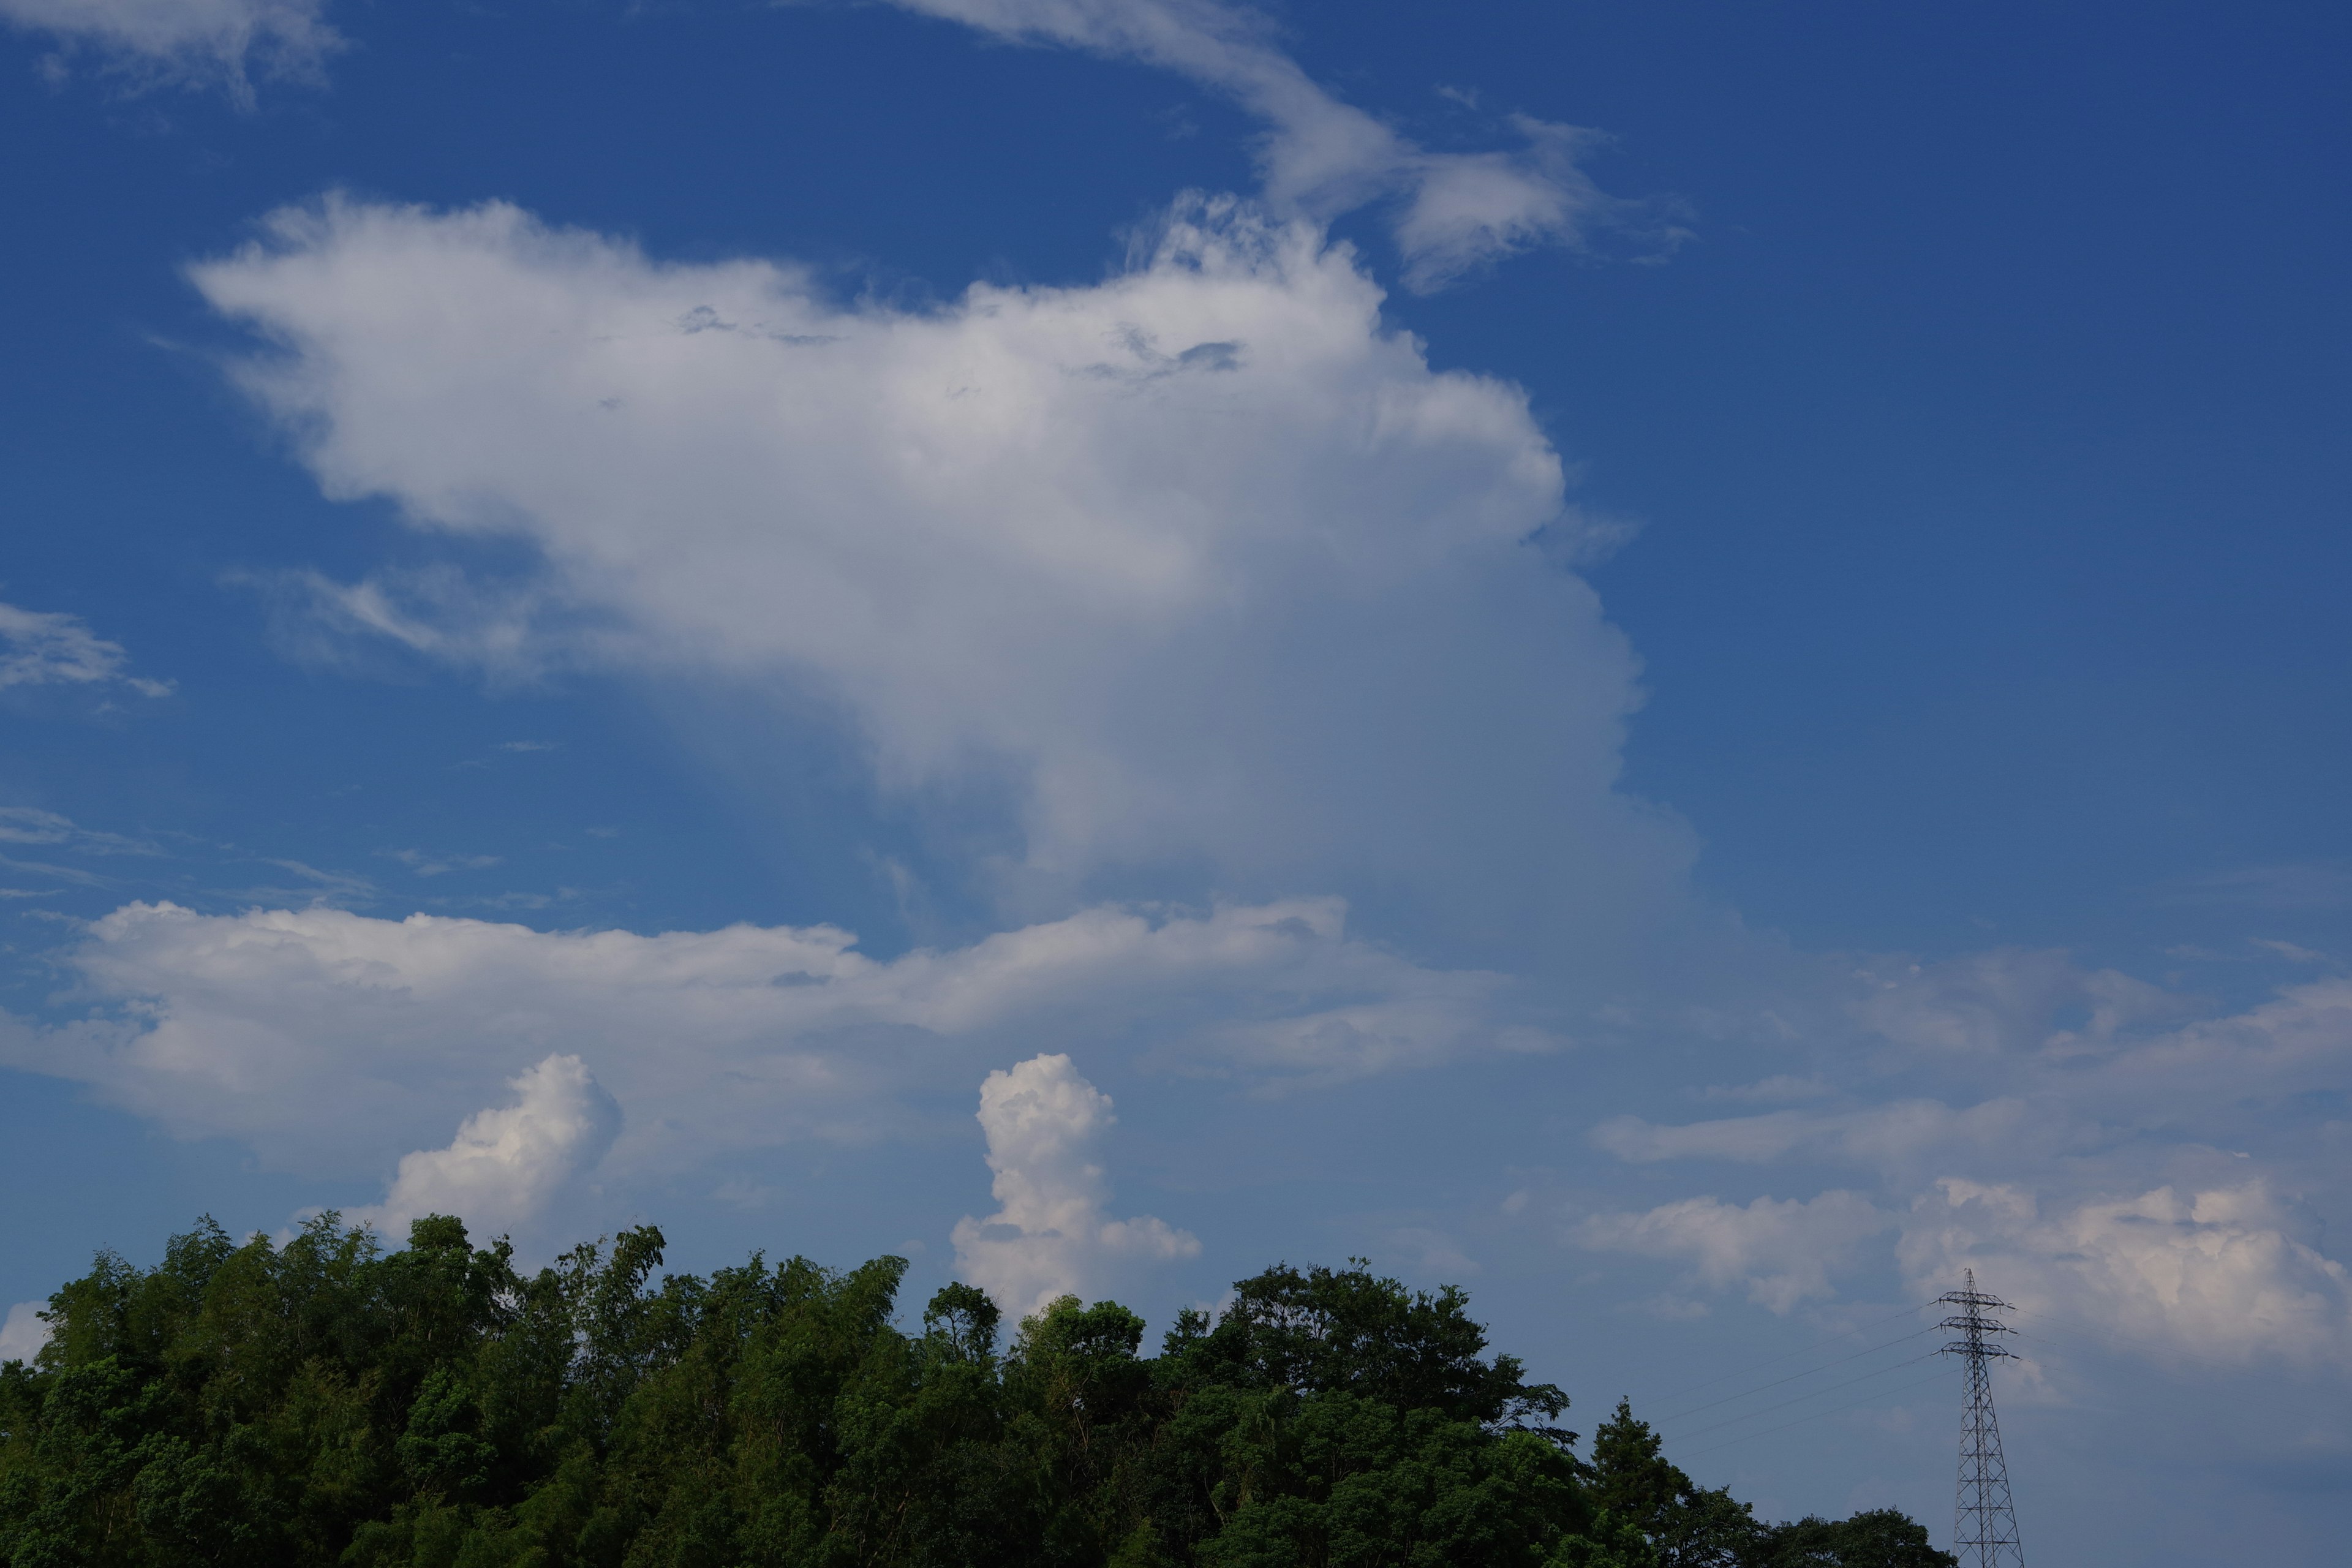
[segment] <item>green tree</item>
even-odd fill
[[[1225,1313],[1181,1312],[1155,1355],[1145,1354],[1143,1320],[1118,1303],[1064,1298],[1022,1321],[1003,1347],[998,1308],[969,1285],[947,1285],[910,1332],[897,1319],[904,1260],[885,1257],[847,1271],[759,1257],[706,1277],[662,1272],[664,1237],[647,1226],[583,1247],[526,1277],[503,1242],[478,1247],[453,1217],[421,1218],[398,1250],[325,1214],[280,1246],[201,1221],[145,1270],[107,1254],[50,1300],[51,1340],[34,1364],[0,1366],[0,1568],[1672,1568],[1702,1563],[1754,1568],[1933,1568],[1924,1531],[1896,1513],[1761,1527],[1727,1494],[1695,1489],[1624,1405],[1581,1461],[1558,1421],[1568,1401],[1488,1346],[1460,1290],[1412,1291],[1355,1261],[1344,1269],[1276,1268],[1240,1283]]]
[[[1897,1510],[1883,1509],[1859,1512],[1842,1521],[1830,1521],[1813,1516],[1779,1525],[1769,1530],[1757,1559],[1758,1568],[1957,1568],[1957,1558],[1933,1547],[1926,1529]]]

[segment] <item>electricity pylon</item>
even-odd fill
[[[1960,1444],[1954,1553],[1964,1568],[2022,1568],[2022,1558],[1988,1373],[1988,1363],[2014,1356],[1988,1337],[2013,1331],[1990,1314],[2009,1309],[2009,1303],[1977,1290],[1972,1268],[1969,1269],[1963,1290],[1943,1294],[1937,1302],[1956,1310],[1936,1326],[1961,1335],[1941,1347],[1942,1353],[1961,1356],[1967,1370],[1967,1394]]]

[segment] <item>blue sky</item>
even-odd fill
[[[1908,1330],[1873,1324],[1969,1268],[2023,1307],[2031,1363],[2000,1390],[2026,1538],[2081,1562],[2320,1561],[2352,1467],[2346,1171],[2352,1150],[2352,836],[2347,833],[2345,125],[2346,22],[2320,6],[1222,5],[1160,0],[909,0],[900,6],[0,0],[0,186],[17,218],[0,254],[0,1078],[1,1304],[35,1301],[104,1245],[142,1259],[199,1211],[268,1231],[322,1204],[378,1219],[451,1206],[533,1248],[652,1218],[696,1268],[758,1247],[845,1262],[889,1249],[1002,1294],[1115,1293],[1160,1320],[1273,1259],[1365,1256],[1418,1283],[1465,1282],[1501,1339],[1593,1411],[1628,1392],[1658,1415]],[[1895,1348],[1874,1381],[1710,1432],[1717,1412],[1662,1422],[1693,1469],[1782,1515],[1894,1502],[1946,1530],[1957,1383]]]

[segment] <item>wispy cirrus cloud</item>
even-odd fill
[[[436,853],[413,848],[384,849],[379,853],[402,864],[421,877],[432,878],[451,873],[488,869],[503,864],[504,858],[499,855]]]
[[[1906,963],[1874,964],[1862,971],[1864,995],[1853,1005],[1856,1017],[1871,1031],[1908,1048],[1950,1053],[2095,1052],[2116,1047],[2134,1026],[2182,1016],[2191,1004],[2156,986],[2111,969],[2084,970],[2062,951],[2000,948],[1927,964]]]
[[[2032,1114],[2032,1107],[2018,1100],[1995,1099],[1959,1110],[1935,1100],[1912,1099],[1842,1110],[1788,1110],[1675,1125],[1657,1124],[1629,1116],[1612,1119],[1594,1129],[1593,1139],[1600,1147],[1630,1163],[1647,1163],[1678,1160],[1708,1160],[1762,1164],[1798,1153],[1878,1165],[1936,1155],[1958,1142],[1982,1142],[2009,1135]]]
[[[222,88],[242,106],[253,102],[252,79],[256,74],[302,80],[318,80],[324,58],[343,47],[343,40],[323,19],[327,0],[0,0],[0,20],[54,37],[67,53],[51,65],[55,74],[68,70],[69,57],[86,53],[132,87],[172,85]]]
[[[0,807],[0,843],[61,847],[91,854],[155,856],[163,852],[159,846],[148,840],[107,831],[85,828],[63,815],[34,807],[8,805]]]
[[[1509,254],[1541,246],[1589,247],[1601,236],[1622,238],[1650,255],[1670,250],[1686,237],[1678,203],[1617,199],[1600,190],[1581,164],[1609,139],[1596,132],[1515,113],[1502,121],[1517,145],[1484,152],[1432,152],[1321,87],[1279,46],[1278,27],[1262,10],[1216,0],[893,0],[907,9],[949,19],[1007,40],[1081,48],[1177,72],[1231,98],[1269,127],[1259,150],[1264,197],[1276,212],[1323,220],[1370,203],[1387,203],[1409,288],[1433,289]]]
[[[2352,909],[2352,865],[2334,860],[2314,860],[2245,867],[2168,883],[2157,891],[2158,901],[2173,905],[2237,907],[2281,913]]]
[[[97,637],[81,618],[64,613],[33,611],[0,603],[0,689],[53,686],[94,688],[119,684],[151,699],[167,696],[173,690],[173,684],[127,673],[128,655],[121,644]]]

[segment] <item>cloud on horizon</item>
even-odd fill
[[[1066,1054],[1041,1055],[989,1075],[982,1084],[977,1118],[984,1130],[997,1211],[983,1221],[966,1215],[951,1233],[959,1277],[988,1291],[1010,1316],[1034,1313],[1062,1295],[1097,1296],[1140,1266],[1196,1257],[1202,1248],[1197,1238],[1152,1216],[1112,1219],[1106,1211],[1111,1191],[1096,1154],[1114,1121],[1111,1100],[1077,1073]]]
[[[105,1099],[182,1135],[236,1138],[274,1165],[316,1176],[374,1174],[509,1090],[525,1093],[520,1111],[483,1110],[448,1151],[415,1154],[417,1184],[451,1180],[500,1138],[579,1119],[556,1106],[552,1063],[570,1063],[618,1102],[627,1124],[606,1164],[632,1176],[696,1170],[729,1152],[811,1140],[857,1144],[917,1130],[908,1098],[966,1083],[1012,1041],[1074,1040],[1276,1092],[1528,1047],[1512,985],[1494,973],[1421,968],[1349,935],[1339,902],[1326,899],[1158,915],[1103,907],[949,950],[917,950],[885,963],[863,956],[842,930],[740,925],[706,932],[559,931],[421,914],[394,921],[320,907],[207,916],[169,904],[131,904],[90,924],[84,941],[63,953],[88,1014],[50,1028],[9,1019],[0,1030],[0,1062],[91,1085]]]
[[[478,1236],[508,1235],[536,1221],[572,1182],[596,1166],[621,1128],[621,1110],[576,1056],[552,1053],[509,1081],[516,1099],[510,1106],[485,1109],[467,1118],[447,1147],[404,1154],[383,1203],[345,1214],[346,1222],[369,1225],[397,1245],[412,1220],[432,1214],[457,1215]]]
[[[1862,1236],[1894,1231],[1894,1260],[1907,1290],[1933,1296],[1969,1266],[1998,1293],[2096,1335],[2119,1334],[2125,1351],[2239,1363],[2261,1356],[2352,1371],[2352,1274],[2326,1253],[2324,1215],[2347,1202],[2346,1123],[2329,1110],[2352,1093],[2352,979],[2333,975],[2282,986],[2269,1000],[2221,1016],[2183,1017],[2202,1005],[2105,972],[2083,972],[2060,954],[1993,952],[1929,966],[1897,966],[1894,982],[1865,971],[1852,1014],[1875,1029],[1893,1054],[1854,1052],[1835,1102],[1675,1125],[1619,1115],[1592,1129],[1595,1145],[1633,1165],[1678,1163],[1838,1173],[1841,1186],[1821,1194],[1856,1226],[1847,1230],[1769,1198],[1741,1207],[1711,1194],[1675,1201],[1644,1213],[1572,1218],[1567,1235],[1578,1246],[1685,1260],[1711,1289],[1740,1287],[1776,1310],[1823,1295]],[[1891,1083],[1940,1081],[1941,1094],[1889,1094]],[[1864,1194],[1846,1185],[1859,1174],[1875,1182]],[[1852,1203],[1881,1217],[1868,1231]]]
[[[49,1325],[39,1317],[47,1308],[47,1301],[28,1301],[14,1304],[0,1322],[0,1363],[14,1360],[30,1362],[47,1342],[50,1335]]]

